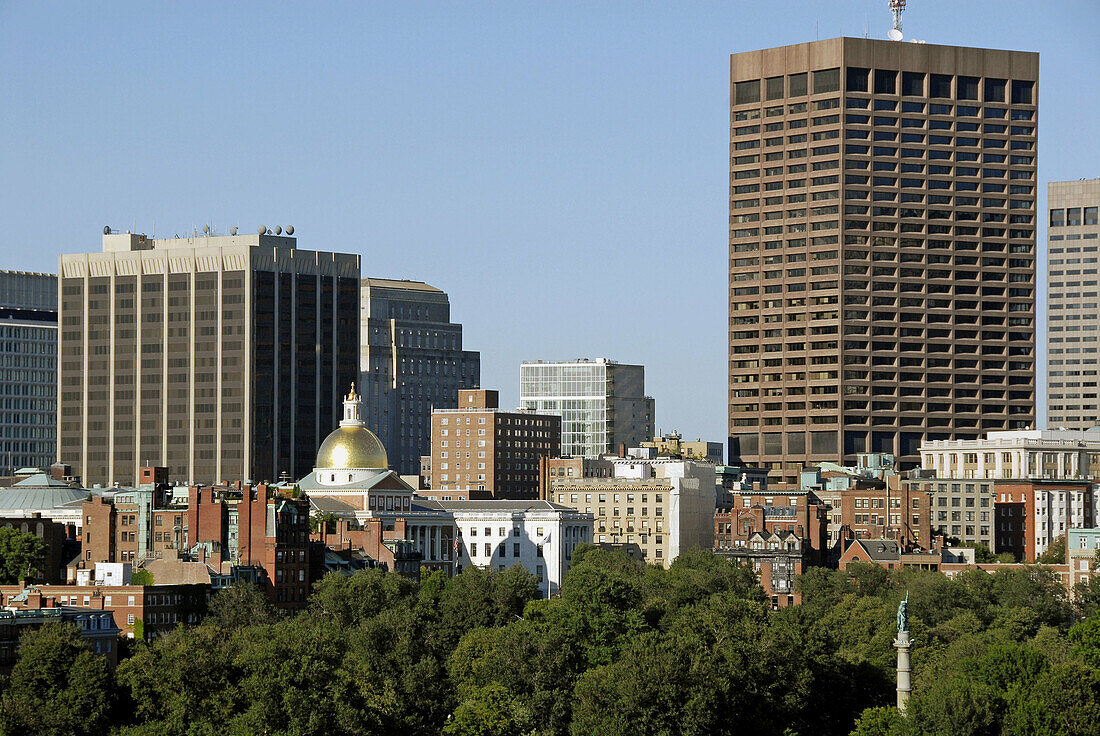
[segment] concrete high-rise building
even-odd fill
[[[361,282],[361,345],[360,352],[361,390],[366,410],[364,424],[375,433],[388,450],[391,468],[404,475],[414,475],[420,473],[420,457],[431,453],[431,413],[434,408],[455,408],[460,388],[478,387],[480,383],[480,353],[463,350],[462,325],[450,321],[449,295],[436,287],[416,281],[363,278]]]
[[[1038,54],[1032,53],[845,38],[735,54],[731,58],[729,360],[729,460],[765,465],[795,483],[801,465],[826,461],[852,463],[859,452],[887,452],[896,455],[901,468],[915,467],[923,440],[975,437],[986,431],[1022,428],[1035,424],[1036,149]]]
[[[53,463],[56,455],[57,319],[57,278],[52,274],[0,270],[0,475],[11,475],[15,470],[27,467],[44,468]]]
[[[454,409],[438,409],[432,412],[431,464],[433,479],[432,490],[472,489],[488,491],[494,498],[511,499],[535,499],[539,497],[540,471],[543,460],[559,456],[561,417],[528,412],[510,412],[499,410],[498,391],[463,389],[458,394],[458,407]]]
[[[295,238],[262,234],[152,239],[143,235],[111,232],[103,236],[103,253],[60,255],[59,425],[58,457],[78,469],[86,484],[135,483],[139,466],[165,466],[173,479],[204,483],[275,480],[285,472],[296,478],[312,469],[315,448],[340,420],[342,392],[357,376],[359,256],[298,250]]]
[[[523,362],[520,368],[520,401],[523,409],[557,415],[562,418],[561,455],[597,458],[604,453],[616,453],[621,446],[634,447],[654,437],[654,399],[645,395],[644,366],[622,364],[603,358],[593,360],[583,359],[564,362]]]
[[[1047,426],[1053,428],[1086,429],[1100,424],[1100,404],[1098,390],[1100,308],[1098,298],[1098,250],[1100,194],[1100,179],[1048,183],[1048,351]]]

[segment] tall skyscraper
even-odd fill
[[[593,360],[583,359],[564,362],[523,362],[520,368],[520,400],[522,409],[561,416],[561,456],[598,457],[603,454],[617,452],[620,446],[635,447],[654,437],[654,399],[645,395],[644,366],[622,364],[603,358]]]
[[[853,460],[858,452],[894,452],[903,468],[919,464],[918,447],[925,439],[972,438],[990,430],[1021,428],[1035,424],[1036,150],[1038,54],[1032,53],[845,38],[737,54],[731,56],[729,414],[730,460],[765,465],[794,482],[803,463]]]
[[[1048,190],[1048,375],[1047,426],[1052,428],[1087,429],[1100,424],[1100,401],[1097,397],[1100,308],[1098,300],[1098,249],[1100,193],[1100,179],[1048,183]]]
[[[137,234],[110,233],[103,236],[103,253],[60,255],[59,436],[58,458],[78,468],[86,483],[134,483],[140,466],[168,466],[172,479],[206,483],[242,480],[276,480],[284,471],[299,478],[311,470],[316,447],[340,420],[342,393],[357,374],[359,256],[298,250],[295,238],[261,234],[153,239]]]
[[[57,321],[57,278],[53,274],[0,271],[0,474],[7,475],[18,469],[28,467],[45,468],[54,462],[56,453]]]
[[[388,451],[391,467],[401,474],[414,475],[420,473],[420,457],[431,452],[431,410],[455,408],[460,388],[477,388],[480,384],[480,353],[463,350],[462,325],[450,322],[450,306],[447,294],[436,287],[416,281],[363,278],[361,282],[361,346],[360,355],[361,389],[366,410],[365,423],[379,438]]]

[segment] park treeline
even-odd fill
[[[800,578],[804,604],[772,612],[750,571],[701,550],[681,554],[668,570],[647,566],[621,553],[578,547],[559,599],[539,600],[536,580],[518,566],[504,570],[467,569],[453,578],[431,573],[418,583],[391,573],[364,571],[349,577],[330,575],[316,585],[308,609],[290,617],[279,617],[256,589],[241,585],[215,595],[207,621],[134,647],[114,671],[84,646],[75,627],[51,625],[24,635],[15,667],[0,691],[0,728],[4,734],[113,734],[129,736],[439,734],[503,735],[752,734],[783,736],[882,736],[1000,734],[1096,734],[1100,720],[1100,613],[1072,608],[1056,578],[1043,568],[963,572],[954,581],[936,573],[853,565],[844,572],[814,568]],[[915,689],[905,718],[894,709],[896,606],[908,593]]]

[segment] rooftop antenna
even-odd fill
[[[893,27],[888,33],[889,39],[895,41],[901,41],[903,37],[902,28],[902,14],[906,5],[906,0],[890,0],[889,5],[893,18]]]

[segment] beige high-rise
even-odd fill
[[[1035,224],[1038,54],[1033,53],[843,38],[732,55],[731,62],[730,293],[730,460],[769,466],[792,482],[805,462],[854,461],[856,452],[892,452],[905,468],[919,464],[918,447],[923,440],[976,436],[988,430],[1022,428],[1035,423]]]
[[[1048,183],[1048,375],[1047,426],[1051,428],[1086,429],[1100,425],[1100,402],[1098,398],[1098,350],[1100,346],[1100,302],[1098,298],[1098,249],[1100,193],[1100,179]]]
[[[139,466],[166,466],[173,480],[210,484],[221,481],[276,480],[284,471],[296,479],[311,470],[317,445],[339,423],[341,395],[358,375],[359,256],[298,250],[295,238],[260,234],[156,239],[136,234],[105,233],[102,253],[60,255],[60,338],[58,344],[58,458],[76,468],[86,484],[135,483]]]

